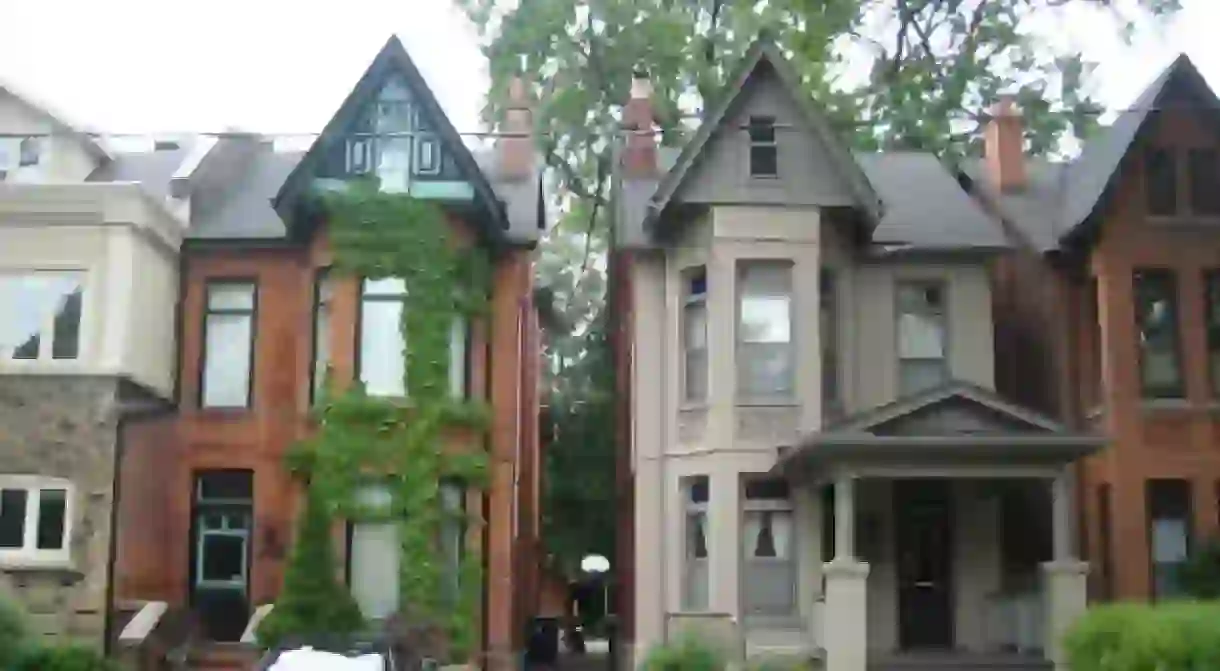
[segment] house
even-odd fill
[[[1073,161],[1055,162],[1025,158],[1020,113],[1009,103],[995,113],[982,162],[965,166],[963,182],[1003,223],[1019,252],[996,266],[995,307],[998,356],[1012,364],[997,369],[997,385],[1025,395],[1025,402],[1062,417],[1077,430],[1095,430],[1113,437],[1110,449],[1079,463],[1077,497],[1082,513],[1081,546],[1094,566],[1089,591],[1096,599],[1143,599],[1173,596],[1181,592],[1175,569],[1191,551],[1216,534],[1220,480],[1219,424],[1214,409],[1220,394],[1220,234],[1220,137],[1215,133],[1217,98],[1187,57],[1181,56],[1108,126],[1099,129]]]
[[[171,613],[190,609],[199,618],[206,641],[246,641],[280,590],[300,504],[300,484],[284,465],[288,449],[313,431],[310,412],[327,372],[339,387],[359,381],[372,396],[403,397],[404,345],[397,321],[406,287],[392,278],[373,281],[326,272],[333,261],[324,212],[308,207],[309,194],[373,174],[382,186],[440,204],[462,244],[483,246],[492,260],[493,287],[486,316],[456,325],[449,344],[449,379],[454,395],[487,400],[493,417],[486,438],[464,434],[437,449],[486,448],[491,485],[479,492],[448,483],[441,493],[447,503],[487,522],[446,532],[446,545],[484,558],[482,645],[495,669],[519,652],[532,605],[525,601],[537,562],[537,398],[538,324],[532,301],[532,251],[544,225],[540,174],[530,138],[533,125],[524,86],[515,86],[506,128],[521,135],[502,138],[493,151],[472,152],[449,122],[399,40],[391,37],[308,150],[294,152],[258,135],[235,133],[204,139],[174,171],[168,190],[189,218],[182,252],[174,411],[140,421],[123,459],[115,588],[116,599],[164,602]],[[376,621],[398,610],[399,548],[392,525],[351,523],[336,533],[346,579],[365,616]],[[172,324],[172,312],[161,311],[158,323]],[[385,490],[370,489],[369,497],[384,497]]]
[[[185,149],[177,145],[132,152],[116,152],[27,95],[0,84],[0,593],[16,598],[26,609],[36,633],[101,648],[108,636],[115,545],[116,473],[131,422],[169,406],[175,395],[175,311],[178,281],[178,254],[187,224],[165,193],[174,164],[182,160]]]
[[[690,141],[678,154],[656,145],[648,81],[637,78],[624,111],[625,137],[615,162],[610,294],[618,380],[620,546],[616,564],[625,664],[638,663],[651,647],[693,629],[727,645],[735,656],[785,655],[818,660],[828,671],[860,671],[920,659],[941,668],[981,661],[1011,663],[1016,668],[1064,667],[1058,637],[1085,607],[1086,569],[1072,541],[1071,465],[1103,446],[1103,440],[998,395],[990,270],[996,259],[1013,251],[1003,230],[931,155],[915,153],[856,154],[802,89],[778,49],[764,39],[752,46]]]

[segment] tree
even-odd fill
[[[1061,28],[1101,21],[1130,36],[1138,22],[1176,12],[1180,0],[457,0],[484,35],[492,84],[485,116],[490,122],[502,117],[510,78],[525,74],[542,100],[538,116],[540,148],[552,173],[560,219],[543,244],[539,281],[553,291],[555,306],[571,330],[548,335],[547,350],[553,363],[549,380],[553,407],[578,407],[586,399],[608,397],[613,375],[593,376],[581,362],[593,355],[605,281],[602,261],[609,229],[608,187],[614,142],[621,140],[619,121],[633,71],[646,71],[654,87],[653,103],[662,143],[680,147],[749,43],[765,30],[792,62],[808,94],[816,96],[840,132],[859,149],[919,149],[933,152],[950,162],[978,152],[985,111],[1001,92],[1015,93],[1025,115],[1031,151],[1039,155],[1062,150],[1070,138],[1083,136],[1096,122],[1099,106],[1085,93],[1093,68],[1078,51],[1063,46],[1069,29],[1053,35],[1030,27],[1062,13]],[[560,441],[548,447],[548,480],[612,478],[612,472],[596,473],[585,464],[602,463],[613,444],[574,436],[613,436],[611,412],[558,412]],[[580,505],[588,511],[612,506],[599,485],[586,487]],[[564,494],[565,511],[554,513],[556,523],[578,506]],[[574,513],[570,518],[590,536],[600,535]],[[554,455],[561,450],[581,451],[583,459]],[[582,423],[605,422],[595,430]]]

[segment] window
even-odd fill
[[[241,408],[249,406],[251,394],[251,375],[255,326],[256,289],[254,282],[216,281],[208,284],[206,291],[206,303],[204,345],[201,388],[201,403],[202,407]]]
[[[1178,213],[1178,183],[1176,159],[1172,151],[1162,148],[1149,148],[1145,154],[1145,192],[1148,214],[1162,216],[1174,215]]]
[[[751,177],[778,177],[778,149],[776,141],[775,118],[770,116],[750,116],[747,129],[750,144],[749,167]]]
[[[67,563],[70,557],[71,488],[67,481],[35,476],[0,476],[0,561]]]
[[[899,394],[904,396],[928,389],[944,382],[948,377],[947,344],[947,324],[945,304],[945,286],[938,282],[903,282],[898,285],[896,293],[898,320]]]
[[[15,274],[0,273],[0,341],[0,360],[73,360],[79,357],[84,273],[70,271],[35,271]]]
[[[1212,270],[1205,273],[1205,320],[1207,343],[1209,377],[1213,395],[1220,397],[1220,270]]]
[[[323,269],[318,272],[315,284],[314,324],[313,328],[314,352],[311,375],[310,401],[317,401],[321,396],[330,363],[330,323],[331,303],[333,295],[333,283],[328,269]]]
[[[1113,594],[1113,564],[1111,547],[1112,543],[1111,532],[1112,521],[1110,497],[1110,484],[1102,483],[1096,489],[1099,520],[1098,538],[1100,559],[1099,574],[1098,578],[1100,583],[1100,596],[1107,601]]]
[[[820,273],[819,288],[819,337],[821,345],[822,389],[822,402],[825,415],[836,415],[841,408],[837,351],[838,347],[837,289],[834,272],[823,268]]]
[[[369,172],[372,164],[373,146],[373,138],[365,137],[350,138],[347,143],[346,160],[346,173],[353,175],[363,175]]]
[[[1179,358],[1177,300],[1176,280],[1172,271],[1161,269],[1140,269],[1133,274],[1136,328],[1139,335],[1141,382],[1144,396],[1155,398],[1180,398],[1183,393],[1183,383]]]
[[[368,394],[378,396],[405,396],[405,349],[406,345],[401,326],[406,296],[405,280],[392,278],[364,279],[362,283],[359,368],[360,378]]]
[[[233,589],[245,591],[247,584],[253,502],[253,473],[247,470],[198,471],[195,483],[194,515],[195,521],[194,582],[195,588],[212,589]]]
[[[416,152],[415,163],[417,167],[417,172],[422,175],[435,175],[440,173],[440,154],[436,138],[430,134],[421,134],[416,137]]]
[[[467,364],[469,333],[469,323],[465,315],[458,314],[454,316],[451,323],[448,368],[450,393],[455,398],[466,398],[468,393],[467,386]]]
[[[1191,486],[1187,480],[1149,480],[1146,485],[1150,546],[1153,569],[1154,597],[1159,598],[1169,598],[1183,595],[1178,573],[1180,566],[1186,561],[1191,545]]]
[[[461,582],[461,566],[465,549],[466,516],[465,489],[459,482],[447,481],[440,484],[439,492],[444,518],[441,523],[440,530],[441,557],[450,592],[448,596],[456,602],[460,596]]]
[[[386,518],[394,511],[394,492],[383,483],[367,484],[356,491],[355,500],[363,518],[349,522],[348,578],[351,592],[365,617],[372,620],[382,620],[398,610],[401,544],[399,540],[399,526]]]
[[[740,263],[738,270],[739,302],[737,337],[737,386],[739,398],[764,400],[791,398],[794,386],[794,360],[791,329],[791,263],[786,261],[778,262],[752,262]]]
[[[708,606],[708,520],[709,482],[707,476],[691,476],[680,479],[684,500],[684,513],[683,526],[685,567],[682,597],[682,607],[687,610],[705,610]]]
[[[706,269],[701,267],[687,269],[683,272],[684,300],[681,328],[684,348],[683,377],[684,400],[689,401],[701,401],[706,399],[708,390],[707,327],[707,284]]]
[[[1188,162],[1190,193],[1190,207],[1192,214],[1210,216],[1220,215],[1220,176],[1217,169],[1217,153],[1216,149],[1190,149]]]
[[[1100,297],[1098,279],[1092,276],[1086,285],[1082,299],[1083,303],[1080,317],[1083,321],[1082,330],[1085,354],[1082,358],[1082,378],[1083,398],[1087,412],[1102,402],[1102,374],[1101,330],[1099,307]]]
[[[19,146],[19,167],[33,166],[38,164],[40,159],[40,138],[28,137],[21,140]]]
[[[794,544],[793,508],[789,495],[787,483],[781,480],[758,480],[745,482],[742,541],[745,560],[743,586],[746,612],[752,614],[787,615],[796,611],[796,570]]]

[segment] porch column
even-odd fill
[[[1069,671],[1063,645],[1063,637],[1087,607],[1087,579],[1088,565],[1077,558],[1071,544],[1072,509],[1069,490],[1069,472],[1065,470],[1051,481],[1053,560],[1043,564],[1043,592],[1045,632],[1044,646],[1047,658],[1053,663],[1056,671]]]
[[[865,671],[867,662],[866,586],[869,566],[855,557],[854,548],[855,516],[854,475],[838,475],[834,483],[835,558],[824,566],[825,584],[825,613],[822,644],[826,654],[826,671]]]

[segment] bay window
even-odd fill
[[[701,401],[707,398],[708,367],[707,348],[707,282],[706,269],[702,267],[687,269],[683,274],[683,308],[681,325],[683,348],[683,398],[687,401]]]
[[[796,570],[794,544],[793,508],[786,481],[768,480],[749,480],[744,485],[742,535],[744,564],[743,595],[747,614],[788,615],[796,611]]]
[[[944,284],[939,282],[900,282],[896,288],[899,372],[898,377],[899,396],[904,396],[928,389],[946,381],[949,377],[947,325]]]
[[[70,543],[71,485],[65,480],[35,476],[0,476],[0,562],[67,562],[70,557]]]
[[[206,289],[204,327],[204,341],[200,399],[202,407],[219,408],[244,408],[250,405],[255,330],[256,286],[253,282],[224,280],[209,282]]]
[[[792,264],[788,261],[750,261],[740,263],[738,269],[737,378],[737,395],[740,400],[789,400],[794,392],[795,364],[792,336],[791,279]]]
[[[72,360],[79,358],[81,342],[81,327],[84,273],[79,271],[40,271],[0,272],[0,360],[27,360],[31,361]]]

